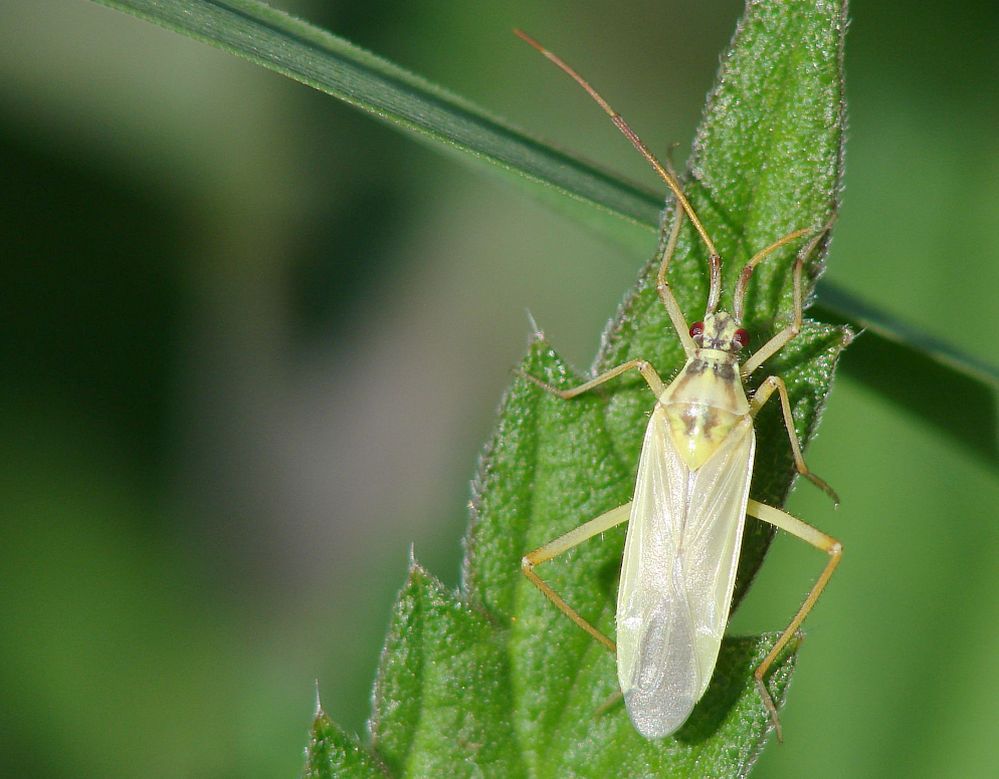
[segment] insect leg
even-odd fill
[[[667,242],[663,250],[662,261],[657,276],[657,291],[662,302],[667,311],[688,359],[696,350],[696,346],[689,332],[688,325],[668,283],[667,274],[668,267],[676,248],[678,238],[684,215],[683,208],[676,207],[673,225]]]
[[[775,354],[800,333],[802,322],[803,295],[801,279],[803,266],[803,259],[800,255],[795,263],[793,271],[793,318],[791,324],[786,327],[775,335],[767,342],[743,364],[741,371],[743,378],[747,377],[755,371],[764,362]]]
[[[754,417],[776,390],[779,396],[785,425],[788,435],[797,471],[825,492],[834,502],[838,506],[839,498],[836,492],[825,481],[809,470],[803,457],[797,434],[794,427],[793,417],[785,383],[780,377],[772,375],[761,384],[754,394],[750,404],[750,414]]]
[[[776,707],[764,684],[764,679],[768,670],[788,642],[796,633],[802,622],[814,606],[840,561],[842,554],[842,546],[839,541],[785,512],[750,499],[747,508],[747,513],[795,536],[817,548],[828,553],[831,557],[799,609],[768,654],[754,673],[755,682],[764,704],[775,725],[778,740],[783,740]]]
[[[616,651],[615,643],[586,620],[563,600],[555,591],[534,572],[534,567],[576,546],[592,537],[628,520],[630,515],[631,504],[630,502],[611,510],[589,521],[554,540],[528,553],[522,558],[521,567],[522,572],[548,599],[574,622],[612,652]]]
[[[804,260],[813,252],[831,228],[832,220],[798,253],[793,270],[793,318],[791,324],[775,335],[743,364],[741,374],[744,378],[750,375],[764,362],[775,354],[800,332],[803,315],[803,297],[802,276]],[[770,252],[804,233],[804,229],[789,234],[757,254],[744,268],[735,297],[737,301],[735,315],[742,320],[742,303],[748,281],[748,273]]]
[[[806,228],[792,231],[758,252],[744,266],[737,283],[733,299],[733,313],[738,320],[742,321],[744,314],[744,302],[750,279],[755,268],[765,259],[778,249],[810,231]],[[813,244],[809,243],[805,257],[810,250]]]
[[[641,359],[632,359],[579,386],[566,390],[561,390],[526,373],[521,374],[526,378],[547,391],[564,399],[570,399],[594,388],[632,369],[637,369],[646,381],[656,397],[660,397],[665,388],[663,381],[650,363]]]

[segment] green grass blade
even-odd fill
[[[976,356],[964,353],[951,345],[896,318],[887,316],[874,306],[863,301],[834,285],[828,283],[820,285],[819,308],[828,310],[830,317],[837,317],[872,335],[906,348],[914,349],[933,362],[955,373],[963,375],[995,390],[999,390],[999,368]]]
[[[662,198],[558,151],[510,126],[467,101],[335,35],[254,0],[94,0],[217,47],[331,95],[433,143],[462,153],[462,157],[480,160],[562,200],[565,196],[589,207],[575,211],[582,218],[598,223],[601,229],[620,236],[636,228],[643,232],[655,226]]]
[[[811,310],[824,321],[839,322],[864,329],[842,366],[842,370],[893,401],[920,423],[929,423],[941,434],[971,449],[988,462],[999,462],[999,410],[997,404],[999,373],[995,367],[972,355],[968,355],[911,326],[893,319],[886,319],[884,314],[836,287],[827,284],[821,289],[819,303]],[[945,396],[960,397],[962,413],[954,414],[952,404],[940,400]]]
[[[481,161],[531,189],[533,193],[589,225],[632,246],[644,245],[648,232],[657,228],[661,197],[539,141],[446,90],[317,27],[253,0],[95,0],[235,54],[334,96],[443,148],[459,153],[463,159]],[[817,288],[823,311],[860,329],[872,321],[878,322],[877,333],[885,338],[885,347],[900,360],[903,349],[924,350],[922,342],[913,340],[909,326],[870,310],[859,320],[857,307],[823,282]],[[997,369],[968,358],[938,340],[931,356],[951,366],[953,379],[995,386]]]

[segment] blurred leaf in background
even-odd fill
[[[88,3],[8,0],[0,8],[0,144],[4,160],[0,287],[4,472],[0,661],[0,772],[28,776],[275,776],[299,771],[315,677],[347,726],[361,728],[384,624],[412,539],[422,562],[454,585],[470,468],[527,331],[522,308],[529,307],[571,360],[586,363],[604,322],[646,258],[587,234],[487,176],[468,170],[319,94],[212,49]],[[805,644],[784,726],[788,742],[762,757],[760,776],[983,776],[999,765],[991,730],[999,687],[999,631],[982,610],[996,592],[996,467],[851,378],[838,383],[809,463],[845,494],[838,514],[802,489],[790,508],[839,534],[851,553],[808,629],[823,640]],[[999,171],[995,49],[999,13],[991,2],[956,2],[945,7],[857,3],[847,52],[851,127],[847,188],[828,277],[886,311],[974,352],[997,350],[980,335],[999,331],[995,305]],[[391,2],[335,5],[303,1],[281,5],[640,182],[649,182],[641,161],[569,86],[554,94],[508,29],[519,25],[588,52],[585,68],[656,149],[690,137],[739,2],[589,4],[419,5]],[[791,542],[778,542],[736,621],[736,630],[758,631],[778,625],[814,578],[814,560]],[[960,422],[966,399],[953,391],[939,399]]]

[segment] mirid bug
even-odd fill
[[[792,620],[754,673],[756,686],[780,739],[781,733],[776,707],[764,684],[767,672],[814,605],[842,557],[839,541],[781,510],[748,498],[756,444],[753,418],[776,391],[797,470],[839,502],[833,490],[806,467],[794,426],[790,402],[784,382],[777,376],[767,377],[749,399],[742,382],[797,335],[803,322],[802,263],[817,246],[827,228],[821,229],[799,252],[793,268],[793,320],[740,365],[739,354],[750,342],[742,326],[745,298],[753,269],[778,249],[814,231],[806,228],[789,233],[758,252],[743,268],[734,293],[732,313],[718,310],[721,291],[721,258],[670,167],[661,163],[628,125],[583,78],[558,57],[519,30],[515,33],[568,74],[597,102],[668,186],[676,200],[675,215],[657,278],[657,291],[684,348],[686,364],[668,386],[646,360],[633,359],[573,389],[561,390],[529,376],[534,383],[568,401],[632,369],[641,373],[656,399],[643,442],[633,500],[590,521],[522,557],[522,573],[564,613],[617,656],[618,679],[628,713],[637,730],[650,740],[671,735],[685,722],[710,682],[729,615],[746,514],[786,531],[829,554],[827,564]],[[617,602],[617,642],[607,637],[567,604],[536,572],[534,567],[625,521],[628,525]],[[690,220],[708,250],[710,286],[704,317],[689,328],[666,278],[684,217]]]

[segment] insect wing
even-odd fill
[[[727,621],[739,555],[756,438],[750,423],[736,425],[714,454],[695,472],[688,469],[673,443],[664,409],[657,406],[649,422],[642,451],[625,549],[617,608],[617,651],[619,680],[630,716],[638,730],[649,739],[669,735],[685,721],[709,684]]]

